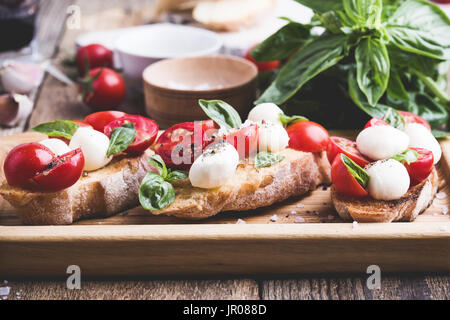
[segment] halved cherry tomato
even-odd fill
[[[368,193],[358,182],[350,173],[348,169],[343,162],[340,153],[335,158],[332,165],[331,170],[331,174],[332,182],[337,192],[341,193],[343,195],[351,197],[363,197],[368,195]]]
[[[215,131],[215,126],[213,120],[205,120],[207,121],[188,122],[177,124],[164,131],[157,140],[154,149],[155,153],[161,156],[165,163],[168,167],[184,169],[189,169],[194,161],[202,152],[206,146],[212,142]]]
[[[407,163],[403,163],[407,170],[409,174],[410,178],[410,185],[413,186],[418,184],[427,178],[430,174],[433,168],[433,160],[434,160],[432,152],[426,149],[420,148],[411,148],[409,149],[414,150],[419,154],[419,158],[415,162]]]
[[[80,120],[71,120],[71,121],[76,123],[77,124],[81,127],[88,127],[92,128],[92,126],[84,121]],[[66,138],[62,137],[48,137],[50,138],[54,138],[62,140],[62,141],[68,145],[70,142],[70,140]]]
[[[263,62],[258,62],[252,57],[250,53],[258,44],[256,44],[251,47],[248,50],[245,55],[245,58],[251,62],[255,64],[258,69],[259,72],[263,72],[273,70],[278,68],[280,64],[280,61],[278,60]]]
[[[156,122],[148,118],[142,116],[132,115],[126,115],[111,122],[105,126],[104,131],[105,135],[110,136],[113,129],[121,126],[126,123],[133,123],[135,127],[136,131],[136,135],[134,140],[132,144],[125,150],[125,153],[132,154],[139,154],[145,151],[155,140],[157,136],[158,132],[158,126]]]
[[[327,148],[327,157],[331,165],[335,158],[339,153],[343,153],[347,156],[357,164],[363,168],[371,162],[370,160],[365,157],[358,151],[357,147],[356,142],[345,138],[333,136],[331,136]]]
[[[8,154],[5,159],[4,166],[4,171],[7,182],[10,186],[26,188],[30,186],[30,180],[46,169],[48,164],[56,158],[52,151],[43,145],[38,143],[27,143],[14,147]]]
[[[45,192],[56,192],[62,190],[71,186],[77,182],[81,176],[85,162],[83,153],[80,147],[56,158],[49,163],[44,171],[35,176],[33,179],[38,185],[38,190]]]
[[[241,159],[247,158],[252,155],[255,155],[257,151],[258,141],[258,126],[255,124],[253,124],[237,130],[223,137],[223,139],[234,146],[238,152]]]
[[[390,125],[387,122],[381,119],[377,118],[372,118],[372,119],[368,121],[364,127],[364,129],[365,129],[372,126],[385,125]]]
[[[110,110],[112,111],[102,111],[93,113],[87,116],[86,117],[84,121],[92,126],[94,129],[103,133],[104,131],[105,126],[109,124],[109,123],[122,117],[126,116],[126,113],[119,111],[114,111]]]
[[[401,110],[397,111],[402,115],[405,120],[406,123],[417,123],[421,124],[431,131],[431,128],[428,122],[420,116],[410,112],[404,111],[399,111]]]
[[[297,121],[287,127],[286,129],[289,136],[289,147],[300,151],[309,152],[320,152],[326,150],[328,145],[329,139],[329,135],[327,131],[324,127],[317,123],[310,121]]]

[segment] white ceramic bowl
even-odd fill
[[[213,32],[198,28],[171,24],[155,24],[134,28],[130,28],[130,32],[123,33],[115,43],[115,50],[118,55],[125,76],[131,80],[141,80],[143,71],[146,67],[155,62],[167,58],[173,58],[199,56],[213,55],[219,53],[222,47],[222,43],[218,36]]]

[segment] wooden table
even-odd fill
[[[414,274],[382,275],[381,289],[369,290],[366,285],[367,276],[362,269],[361,274],[351,275],[302,275],[257,277],[249,275],[231,279],[226,276],[210,279],[188,278],[180,279],[82,279],[81,290],[70,290],[66,288],[66,279],[3,279],[0,274],[0,286],[7,286],[11,288],[9,299],[218,299],[222,300],[227,299],[450,299],[450,275]],[[74,41],[78,35],[87,31],[109,29],[146,23],[151,20],[154,7],[154,0],[112,1],[88,0],[62,0],[58,1],[42,0],[42,15],[38,36],[41,53],[45,56],[53,59],[55,65],[63,69],[63,60],[73,55],[75,49]],[[67,87],[48,75],[36,96],[36,104],[30,119],[11,129],[0,128],[0,136],[25,131],[39,123],[56,119],[80,119],[91,111],[77,101],[77,91],[75,87]],[[81,29],[69,29],[65,27],[66,9],[69,4],[78,5],[81,10]],[[130,92],[123,106],[125,111],[135,113],[143,113],[144,103],[142,95]]]

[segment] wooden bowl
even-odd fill
[[[256,97],[256,83],[257,69],[253,63],[241,58],[229,56],[205,56],[201,57],[178,58],[160,61],[148,66],[143,73],[144,91],[147,114],[159,124],[161,128],[167,128],[177,123],[191,121],[207,119],[205,114],[198,104],[199,99],[211,100],[216,99],[224,100],[235,108],[240,114],[243,120],[246,119]]]

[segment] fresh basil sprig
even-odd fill
[[[54,120],[56,121],[43,123],[36,126],[31,130],[45,134],[50,137],[63,137],[70,140],[75,132],[79,128],[78,124],[72,121],[64,120]]]
[[[208,117],[218,124],[221,128],[230,129],[234,128],[238,128],[242,125],[242,121],[238,113],[232,106],[225,102],[221,100],[206,100],[200,99],[199,104]]]
[[[384,118],[383,116],[383,120],[390,124],[392,126],[400,130],[403,130],[406,122],[403,116],[396,110],[392,108],[388,108],[386,112]]]
[[[261,152],[260,152],[256,155],[255,160],[254,167],[256,168],[269,167],[273,165],[282,161],[285,157],[283,155],[279,155],[272,153],[263,151]]]
[[[283,113],[280,113],[279,118],[282,123],[287,126],[288,125],[294,122],[301,121],[306,121],[309,120],[305,117],[296,115],[292,116],[289,116]]]
[[[347,168],[349,172],[357,181],[363,188],[366,188],[370,179],[370,175],[362,168],[358,165],[346,155],[341,153],[341,157],[342,161]]]
[[[188,175],[185,172],[177,170],[172,170],[167,168],[162,158],[158,155],[154,155],[149,159],[149,163],[155,167],[158,171],[158,173],[148,172],[141,183],[139,190],[139,200],[143,208],[147,210],[159,210],[171,204],[176,199],[176,194],[171,182],[187,178]]]
[[[110,142],[107,151],[107,155],[108,157],[115,154],[118,154],[126,150],[128,146],[132,144],[135,138],[136,134],[136,130],[134,124],[131,122],[123,124],[121,127],[117,127],[112,130],[110,138]]]
[[[417,151],[410,149],[408,149],[403,152],[395,155],[393,158],[393,159],[398,161],[402,163],[406,163],[409,164],[414,162],[418,160],[419,159],[419,155]]]

